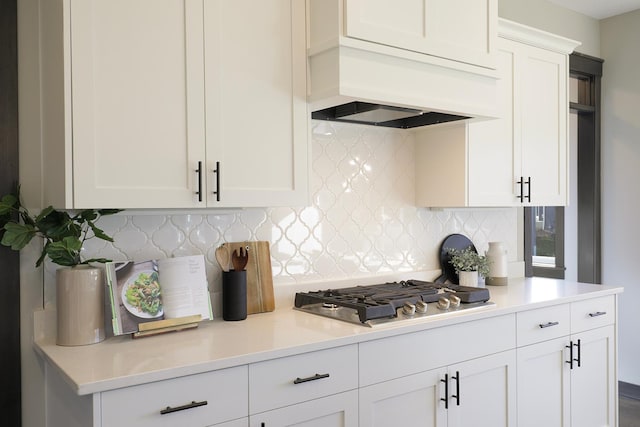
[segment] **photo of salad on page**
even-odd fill
[[[154,321],[200,315],[202,320],[213,318],[203,255],[197,255],[138,262],[129,261],[123,262],[110,262],[105,264],[108,294],[107,302],[110,307],[112,331],[114,335],[137,333],[140,329],[140,324]]]

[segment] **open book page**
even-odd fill
[[[159,274],[161,278],[162,297],[165,313],[166,318],[174,318],[200,314],[203,319],[212,319],[212,313],[205,268],[204,255],[199,255],[163,259],[158,261]]]
[[[139,262],[109,262],[105,264],[108,296],[107,297],[110,308],[112,330],[114,335],[137,333],[140,329],[140,324],[159,320],[177,318],[193,315],[200,315],[203,320],[213,318],[203,255],[191,256]]]
[[[119,262],[106,264],[106,272],[108,291],[111,305],[112,325],[114,335],[137,332],[139,323],[155,321],[164,319],[164,314],[158,277],[158,269],[155,260],[140,262]]]

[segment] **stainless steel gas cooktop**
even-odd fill
[[[466,287],[450,284],[439,284],[416,280],[371,285],[297,293],[295,297],[295,309],[330,318],[371,327],[396,322],[435,316],[442,316],[468,310],[486,309],[496,305],[490,301],[489,289],[476,287]]]

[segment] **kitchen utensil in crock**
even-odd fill
[[[249,254],[249,246],[245,247],[241,247],[237,250],[234,250],[232,254],[232,261],[234,271],[239,271],[244,270],[248,262]]]
[[[449,249],[463,250],[470,247],[473,251],[478,252],[470,239],[463,235],[459,234],[451,234],[444,239],[440,247],[440,263],[442,274],[435,281],[435,283],[445,283],[448,281],[454,284],[458,284],[459,280],[454,267],[450,263],[451,257],[449,253]]]
[[[222,270],[222,271],[227,272],[229,271],[230,259],[229,248],[225,244],[221,244],[215,251],[215,255],[216,259]]]

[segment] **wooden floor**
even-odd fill
[[[631,399],[623,396],[619,396],[619,427],[640,427],[640,400]]]

